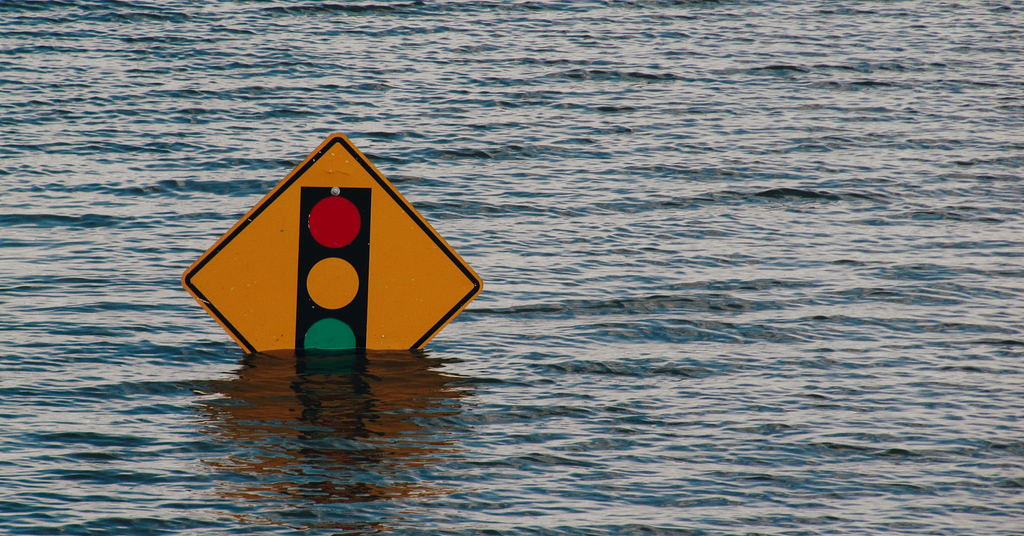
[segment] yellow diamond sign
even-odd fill
[[[183,285],[247,352],[289,349],[330,352],[358,349],[418,349],[428,342],[482,291],[482,280],[393,186],[343,134],[333,134],[287,176],[189,268],[182,277]]]

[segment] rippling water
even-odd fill
[[[200,1],[0,1],[0,495],[0,532],[7,534],[884,534],[1024,534],[1024,1],[855,1],[420,2]],[[178,284],[183,270],[331,132],[347,133],[486,281],[484,293],[421,353],[308,359],[285,354],[245,356]]]

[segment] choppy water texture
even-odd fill
[[[1024,66],[1024,1],[418,2],[193,2],[0,1],[0,534],[245,534],[1024,534]],[[346,132],[485,279],[485,292],[420,355],[402,353],[303,360],[285,355],[244,355],[178,284],[184,269],[331,132]]]

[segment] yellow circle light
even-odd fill
[[[354,267],[345,260],[331,256],[320,261],[309,271],[307,278],[307,290],[309,295],[316,304],[327,309],[339,309],[349,304],[355,296],[359,288],[359,277]]]

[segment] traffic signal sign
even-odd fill
[[[420,349],[482,291],[482,280],[394,187],[343,134],[333,134],[295,168],[184,273],[181,283],[248,353],[276,350],[338,351],[353,348],[373,350]]]
[[[307,351],[341,351],[366,347],[367,300],[371,214],[371,188],[301,187],[299,232],[298,275],[296,299],[296,337],[295,348]]]

